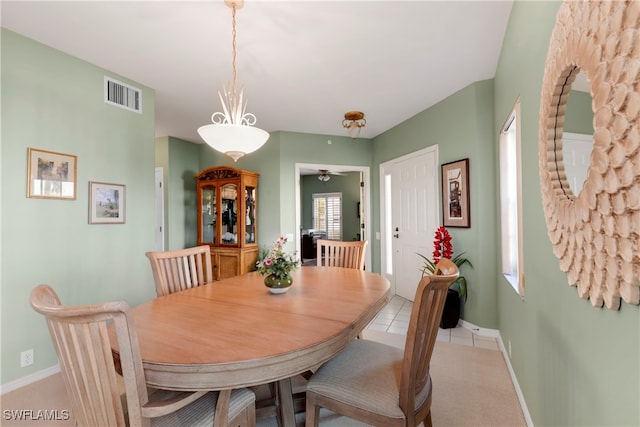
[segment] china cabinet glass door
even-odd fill
[[[202,219],[202,234],[200,238],[203,243],[207,243],[216,244],[216,188],[212,186],[207,186],[202,188],[202,213],[201,211]]]
[[[221,217],[222,233],[221,240],[223,244],[237,244],[238,240],[237,217],[238,202],[237,197],[237,184],[226,184],[221,187],[222,202],[221,211],[222,219]]]
[[[245,189],[246,212],[245,229],[245,243],[255,243],[256,235],[255,237],[256,229],[255,220],[256,216],[255,207],[255,187],[251,187],[247,186]]]

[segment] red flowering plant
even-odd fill
[[[471,267],[473,267],[470,261],[462,255],[465,253],[463,252],[453,257],[453,249],[452,238],[449,232],[444,226],[440,226],[435,232],[434,239],[434,250],[432,255],[433,261],[422,254],[417,254],[425,260],[422,272],[423,276],[426,274],[434,274],[436,269],[437,264],[441,258],[449,258],[459,269],[462,265],[467,264]],[[457,286],[458,294],[466,302],[467,296],[467,282],[465,276],[460,276],[453,284]]]

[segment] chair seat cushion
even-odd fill
[[[173,413],[160,417],[152,419],[151,423],[153,427],[162,427],[183,426],[196,427],[213,426],[216,405],[218,396],[218,392],[210,392],[189,405]],[[255,394],[246,388],[232,391],[230,402],[229,411],[229,419],[232,419],[241,413],[247,406],[252,404],[255,400]],[[151,401],[165,400],[171,397],[175,392],[160,390],[156,390],[150,397]]]
[[[401,349],[380,343],[363,339],[353,340],[345,350],[319,368],[309,381],[306,389],[315,393],[369,412],[378,414],[391,418],[404,419],[405,415],[399,406],[399,391],[403,357],[403,353]],[[431,382],[416,397],[416,408],[425,401],[430,394]]]

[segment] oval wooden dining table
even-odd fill
[[[175,390],[225,390],[221,397],[228,397],[231,389],[277,382],[280,414],[284,426],[296,425],[291,388],[291,377],[309,370],[333,357],[361,332],[388,300],[390,293],[390,283],[383,276],[365,271],[335,267],[302,267],[292,273],[293,285],[287,293],[271,294],[265,286],[261,275],[255,272],[229,278],[151,300],[133,308],[132,312],[147,382],[152,387]]]

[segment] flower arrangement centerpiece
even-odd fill
[[[287,291],[292,283],[291,272],[300,265],[300,261],[296,258],[294,254],[289,254],[285,252],[283,248],[288,239],[282,235],[275,243],[272,249],[262,251],[258,261],[256,263],[256,269],[261,275],[265,276],[264,280],[265,284],[272,293],[282,293]]]
[[[434,244],[434,250],[432,254],[432,260],[421,254],[417,254],[425,260],[422,272],[423,276],[426,274],[434,274],[436,269],[437,264],[441,258],[449,258],[459,269],[462,265],[467,264],[471,267],[473,267],[470,261],[462,255],[465,253],[463,252],[453,257],[453,249],[452,238],[449,232],[444,226],[440,226],[435,232],[433,246]],[[457,286],[458,294],[465,302],[467,298],[467,282],[465,276],[461,276],[452,284]]]

